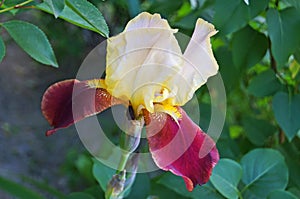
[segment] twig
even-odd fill
[[[269,46],[270,58],[270,64],[272,69],[273,69],[276,74],[278,73],[277,68],[277,64],[272,52],[271,47],[272,44],[271,43],[270,37],[268,37]]]
[[[270,38],[268,37],[269,44],[270,60],[270,64],[272,69],[273,69],[275,73],[283,82],[288,88],[289,89],[288,83],[286,81],[281,75],[278,71],[277,67],[277,63],[274,57],[271,49],[271,44],[272,46]],[[279,133],[278,137],[279,141],[280,144],[284,143],[285,139],[285,134],[283,130],[279,127]]]
[[[277,65],[277,63],[273,55],[271,47],[272,46],[270,38],[268,36],[269,45],[270,59],[270,63],[271,67],[277,76],[281,81],[283,83],[287,86],[287,89],[289,89],[289,83],[287,81],[278,70]]]
[[[35,6],[20,6],[16,5],[15,8],[16,9],[28,9],[35,8]]]
[[[32,2],[35,0],[28,0],[26,1],[21,3],[7,8],[0,10],[0,13],[2,13],[15,9],[21,8],[27,4]]]
[[[279,136],[279,143],[281,144],[285,142],[285,135],[282,129],[280,129]]]

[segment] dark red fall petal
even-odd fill
[[[147,135],[150,151],[155,162],[158,167],[164,170],[170,171],[176,175],[180,176],[183,178],[188,190],[192,191],[197,184],[201,185],[206,183],[209,179],[213,168],[219,160],[219,155],[214,142],[210,137],[201,130],[199,126],[194,123],[187,115],[184,110],[178,107],[178,110],[182,116],[178,121],[178,123],[169,115],[165,113],[155,113],[151,114],[147,112],[145,114],[145,121],[147,125]]]
[[[49,124],[55,128],[46,132],[47,136],[51,135],[57,131],[58,129],[65,128],[89,116],[94,115],[114,105],[120,104],[123,102],[115,98],[110,95],[105,89],[101,88],[94,88],[90,87],[87,83],[89,81],[81,81],[74,79],[70,80],[67,80],[56,83],[49,87],[44,94],[41,105],[42,113],[49,123]]]

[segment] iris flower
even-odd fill
[[[195,186],[205,184],[209,179],[213,168],[219,160],[219,155],[213,140],[195,124],[181,107],[191,99],[195,91],[205,83],[209,77],[215,75],[218,70],[218,65],[215,59],[211,48],[210,39],[217,32],[213,25],[199,18],[196,23],[192,37],[183,53],[174,35],[178,31],[170,27],[167,21],[158,14],[151,14],[143,12],[129,22],[122,33],[108,39],[107,43],[106,66],[106,74],[105,79],[97,79],[81,81],[75,79],[58,82],[48,88],[42,99],[42,113],[53,128],[45,134],[50,135],[59,129],[67,127],[85,118],[99,113],[112,106],[121,104],[132,107],[135,119],[144,119],[146,126],[147,138],[149,145],[149,150],[156,165],[160,168],[182,177],[188,190],[192,191]],[[77,91],[73,93],[75,86]]]

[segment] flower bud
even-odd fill
[[[108,183],[106,191],[105,196],[106,199],[119,199],[123,198],[122,195],[122,191],[123,193],[126,177],[126,170],[124,170],[117,174],[113,175],[112,179]]]

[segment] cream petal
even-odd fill
[[[108,38],[107,51],[107,64],[105,84],[107,85],[107,89],[113,96],[131,101],[137,115],[141,109],[145,108],[150,112],[154,112],[154,107],[153,103],[158,102],[163,104],[178,105],[183,105],[192,98],[195,91],[206,82],[209,77],[215,75],[218,70],[218,65],[213,55],[210,41],[210,37],[217,33],[213,25],[201,19],[197,20],[196,26],[192,37],[183,55],[174,34],[178,31],[171,28],[167,21],[163,19],[157,14],[142,13],[129,22],[122,33],[114,37]]]
[[[175,37],[173,34],[177,31],[172,29],[171,29],[166,20],[160,18],[159,14],[151,15],[146,13],[142,13],[128,23],[124,32],[114,37],[108,38],[107,49],[107,55],[106,59],[107,63],[106,76],[105,82],[107,86],[107,89],[113,96],[129,100],[130,100],[135,109],[141,106],[147,107],[148,111],[153,112],[153,102],[158,93],[160,93],[163,88],[168,88],[168,84],[173,77],[181,70],[182,64],[182,53]]]
[[[158,14],[155,14],[151,15],[151,14],[146,12],[143,12],[141,13],[133,19],[129,21],[124,30],[125,31],[129,31],[137,29],[146,28],[157,28],[168,29],[170,30],[171,28],[168,23],[167,20],[160,18],[162,17]],[[172,31],[176,31],[178,30],[174,30]]]
[[[183,65],[182,70],[176,78],[174,78],[174,84],[180,92],[177,93],[174,102],[177,105],[184,105],[187,101],[191,99],[195,91],[204,84],[206,83],[208,78],[216,74],[218,70],[218,65],[216,60],[215,60],[210,42],[210,37],[217,33],[213,25],[199,18],[197,21],[195,29],[191,39],[184,53],[183,57],[185,61]],[[178,84],[176,86],[176,82],[181,82]]]

